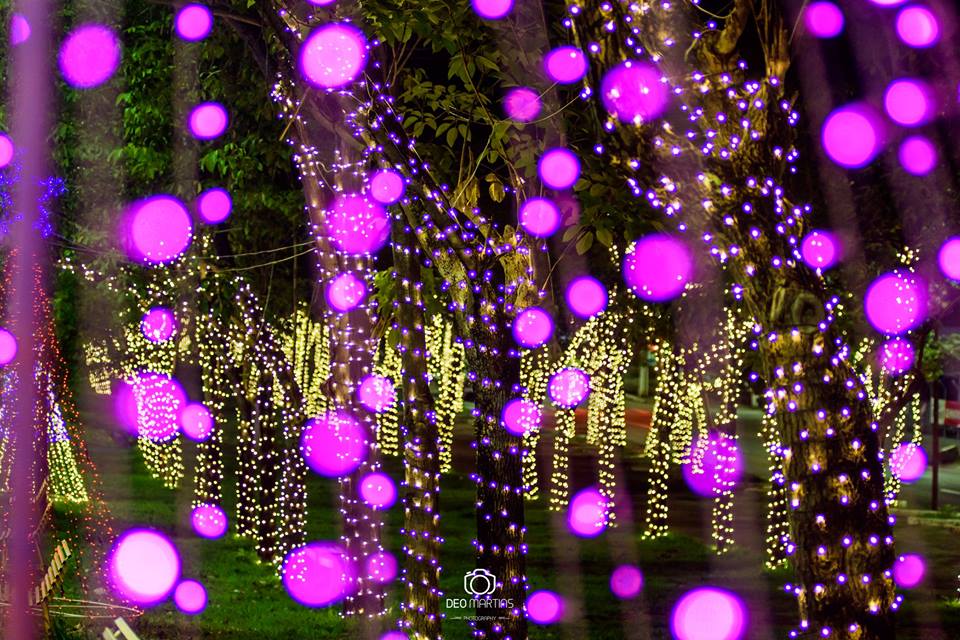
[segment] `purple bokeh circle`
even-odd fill
[[[132,529],[123,534],[115,543],[107,561],[110,584],[114,591],[126,600],[141,606],[149,606],[157,604],[167,598],[174,588],[180,576],[181,564],[179,553],[167,536],[153,529]]]
[[[671,630],[676,640],[739,640],[744,637],[747,627],[747,611],[738,597],[726,590],[710,587],[701,587],[685,593],[674,607],[671,614]]]
[[[200,504],[192,509],[191,514],[191,525],[194,531],[198,536],[209,539],[217,539],[222,537],[226,534],[228,527],[228,518],[225,512],[220,506],[212,504]]]
[[[542,419],[542,411],[536,403],[520,398],[516,398],[507,402],[502,410],[501,421],[508,432],[520,436],[525,435],[539,427]]]
[[[337,477],[345,475],[357,469],[367,456],[367,441],[364,429],[354,418],[343,412],[331,411],[319,417],[308,420],[302,432],[300,442],[300,450],[309,467],[317,474],[328,477]]]
[[[558,622],[562,619],[564,610],[563,600],[560,595],[548,590],[539,590],[531,593],[527,598],[526,603],[527,617],[532,621],[538,624],[544,625],[551,624]]]
[[[563,408],[574,408],[587,398],[590,392],[590,377],[579,368],[568,367],[562,369],[551,376],[548,382],[547,392],[549,397],[554,404]]]
[[[636,295],[646,300],[660,302],[669,300],[681,294],[692,277],[694,268],[693,259],[689,249],[682,241],[666,234],[652,234],[639,239],[625,257],[623,271],[625,281]]]
[[[561,46],[549,52],[544,59],[544,67],[548,77],[559,84],[570,84],[581,80],[587,72],[587,58],[581,50],[572,46]]]
[[[342,87],[355,81],[365,67],[367,60],[367,44],[363,32],[348,23],[328,23],[314,30],[303,43],[300,53],[300,69],[307,81],[315,86],[329,89]]]
[[[173,598],[176,607],[183,613],[189,615],[196,615],[202,612],[206,608],[207,602],[207,594],[206,590],[201,583],[195,580],[184,580],[179,583],[174,591]]]
[[[537,118],[541,111],[542,105],[539,95],[536,91],[526,87],[520,87],[509,90],[504,98],[503,102],[504,110],[508,117],[515,121],[524,123],[532,121]]]
[[[669,88],[662,82],[660,71],[649,63],[629,60],[612,68],[604,75],[601,85],[601,99],[606,110],[623,122],[648,122],[661,114],[666,107],[669,97]]]
[[[119,65],[121,56],[120,42],[113,30],[105,25],[97,24],[84,24],[73,29],[61,46],[58,58],[59,68],[66,82],[75,88],[88,89],[101,85],[112,77]]]
[[[914,328],[925,320],[927,313],[927,294],[925,282],[918,275],[893,272],[881,276],[872,282],[864,297],[864,306],[867,319],[876,330],[885,334],[896,335],[904,333]]]
[[[282,581],[289,595],[301,605],[309,607],[319,607],[331,605],[341,600],[353,591],[356,585],[355,571],[345,551],[338,545],[330,543],[314,542],[293,550],[286,556],[281,569]]]
[[[520,312],[516,317],[512,326],[513,338],[518,345],[528,348],[537,348],[548,342],[553,335],[554,325],[552,318],[545,310],[539,307],[530,307]]]

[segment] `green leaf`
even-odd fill
[[[596,228],[596,237],[598,241],[606,247],[610,247],[613,242],[613,235],[611,231],[607,228]]]
[[[579,255],[584,255],[592,247],[594,239],[594,235],[592,232],[588,232],[576,243],[576,250]]]

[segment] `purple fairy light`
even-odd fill
[[[336,603],[354,591],[356,579],[355,571],[345,551],[338,545],[330,543],[313,542],[294,550],[286,556],[281,569],[282,581],[290,597],[303,606],[312,607],[321,607]]]
[[[171,310],[164,307],[152,307],[141,317],[140,327],[141,331],[145,338],[151,342],[159,343],[167,341],[173,336],[177,329],[177,323],[174,314]]]
[[[158,531],[147,529],[134,529],[123,534],[114,546],[108,560],[108,574],[112,588],[123,598],[140,606],[149,606],[157,604],[167,598],[179,578],[181,566],[179,554],[174,546],[166,536]]]
[[[811,268],[825,270],[830,268],[836,264],[840,257],[840,243],[832,233],[822,230],[813,230],[804,237],[801,246],[801,255],[805,264]]]
[[[599,535],[605,530],[607,523],[607,511],[609,506],[605,498],[595,488],[588,488],[580,491],[571,499],[567,514],[567,521],[569,529],[576,535],[583,537],[595,537]]]
[[[675,604],[671,616],[671,629],[675,640],[739,640],[745,636],[747,624],[747,615],[746,610],[740,599],[728,591],[711,587],[701,587],[688,592]]]
[[[929,120],[934,110],[932,93],[928,85],[921,80],[905,78],[891,82],[886,89],[884,95],[884,107],[887,114],[894,122],[904,126],[915,126],[923,124]]]
[[[897,14],[896,25],[897,34],[904,43],[915,48],[926,48],[936,44],[940,36],[940,24],[934,13],[925,7],[916,5],[912,5],[904,8]]]
[[[188,127],[193,136],[200,140],[212,140],[223,134],[228,125],[229,119],[226,109],[220,104],[216,102],[205,102],[197,105],[191,110],[188,119]]]
[[[500,19],[509,14],[513,7],[514,0],[471,0],[471,5],[476,14],[482,18],[490,20],[495,20]]]
[[[629,60],[609,70],[603,78],[601,85],[601,99],[606,110],[623,122],[647,122],[661,114],[665,109],[669,96],[668,86],[661,81],[661,74],[657,68],[647,63]]]
[[[367,59],[367,44],[363,32],[348,23],[330,23],[319,27],[312,32],[303,44],[300,51],[300,69],[307,81],[320,88],[330,89],[342,87],[355,81],[365,67]]]
[[[693,275],[693,258],[687,246],[681,241],[665,234],[652,234],[639,239],[625,257],[623,271],[625,281],[636,295],[646,300],[660,302],[669,300],[681,294]]]
[[[209,539],[217,539],[222,537],[226,534],[228,527],[228,519],[226,514],[222,508],[213,504],[201,504],[193,508],[191,515],[191,524],[194,531],[198,536]]]
[[[580,176],[580,163],[576,155],[566,148],[554,148],[545,152],[538,162],[538,171],[541,181],[550,188],[560,190],[572,187]]]
[[[518,345],[528,348],[535,348],[541,346],[550,340],[554,330],[553,321],[546,311],[538,307],[530,307],[519,313],[513,322],[512,331],[514,339]]]
[[[309,467],[317,474],[328,477],[344,476],[358,468],[365,458],[367,451],[367,442],[363,428],[355,419],[343,412],[333,411],[319,417],[308,420],[302,431],[300,442],[300,450]]]
[[[919,325],[925,319],[927,312],[927,299],[926,284],[919,276],[894,272],[878,277],[869,287],[864,297],[864,306],[867,319],[876,330],[882,333],[896,335],[904,333]]]
[[[325,298],[330,307],[336,312],[345,313],[354,309],[364,301],[367,293],[367,288],[363,281],[351,273],[342,273],[332,279],[327,285],[325,292]]]
[[[173,595],[173,599],[176,606],[182,613],[189,615],[196,615],[202,612],[206,608],[207,602],[207,594],[206,590],[201,583],[195,580],[184,580],[179,583],[176,588]]]
[[[639,568],[632,565],[620,565],[613,570],[610,579],[610,587],[611,591],[616,597],[626,600],[634,598],[640,593],[643,585],[643,577]]]
[[[587,70],[587,59],[581,50],[572,46],[561,46],[549,52],[544,59],[544,67],[548,76],[554,81],[560,84],[570,84],[578,81],[583,78]]]
[[[542,419],[542,413],[540,407],[535,403],[519,397],[506,402],[502,411],[501,420],[507,431],[515,435],[525,435],[539,427]]]
[[[512,119],[517,122],[529,122],[537,118],[541,111],[542,105],[539,95],[536,91],[526,87],[519,87],[509,90],[504,98],[503,104],[505,113]]]
[[[390,223],[388,214],[382,205],[373,199],[358,193],[348,193],[336,197],[325,217],[326,228],[335,247],[340,251],[353,255],[358,255],[374,253],[383,247],[389,239]]]
[[[172,196],[162,195],[146,199],[132,205],[123,219],[122,233],[128,254],[131,259],[149,264],[164,264],[174,261],[184,253],[191,243],[193,230],[190,214],[182,203]]]
[[[938,264],[943,274],[948,278],[956,281],[960,281],[960,236],[956,236],[950,238],[944,242],[938,253]]]
[[[120,63],[120,42],[112,29],[100,24],[85,24],[73,29],[61,46],[58,58],[59,68],[66,82],[75,88],[88,89],[101,85],[113,75]]]
[[[580,369],[573,367],[567,367],[553,374],[548,381],[548,396],[554,404],[563,408],[574,408],[587,398],[590,392],[590,377]]]
[[[175,30],[180,38],[187,41],[198,41],[208,37],[213,25],[213,15],[206,6],[199,4],[189,4],[182,7],[177,13],[175,19]]]
[[[527,616],[531,621],[543,625],[552,624],[558,622],[562,619],[564,608],[563,601],[560,595],[548,590],[541,590],[531,593],[527,598],[526,604]]]
[[[224,221],[230,216],[232,209],[232,200],[229,194],[225,189],[219,188],[211,188],[199,194],[196,203],[196,209],[201,220],[207,224],[218,224]]]
[[[837,5],[831,2],[822,1],[812,3],[806,6],[803,13],[804,24],[811,34],[820,38],[833,38],[842,33],[844,25],[844,15]]]
[[[883,142],[883,134],[880,121],[870,107],[860,104],[850,104],[834,110],[824,122],[821,134],[821,139],[825,152],[836,163],[847,168],[860,168],[870,163],[881,149]]]
[[[526,200],[519,210],[518,217],[520,226],[531,235],[538,237],[546,237],[552,235],[560,226],[560,213],[555,203],[549,199],[536,197]]]
[[[913,175],[920,176],[927,175],[936,167],[938,160],[937,150],[932,142],[924,136],[910,136],[902,142],[898,150],[898,159],[904,170]]]

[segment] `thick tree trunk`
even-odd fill
[[[520,359],[506,355],[514,346],[509,343],[509,328],[501,328],[499,333],[491,333],[485,326],[474,333],[476,348],[471,351],[471,367],[477,376],[474,385],[476,400],[476,419],[477,549],[477,567],[495,576],[497,587],[488,597],[498,601],[496,606],[475,609],[474,637],[522,640],[527,637],[524,607],[526,592],[525,557],[526,550],[522,469],[522,439],[507,432],[499,420],[505,403],[517,396],[520,382]]]
[[[791,541],[787,548],[801,585],[796,588],[803,623],[811,621],[800,637],[822,638],[828,628],[832,637],[862,640],[885,640],[894,638],[893,615],[896,605],[891,571],[895,557],[891,524],[884,501],[880,445],[866,395],[850,366],[834,352],[835,331],[801,331],[801,318],[791,317],[789,322],[771,322],[760,344],[767,379],[785,452],[784,457]],[[812,298],[811,294],[795,292],[790,299]]]
[[[401,626],[412,640],[437,640],[441,639],[440,590],[440,555],[439,498],[441,467],[438,432],[434,410],[434,400],[428,384],[423,300],[418,285],[422,280],[419,263],[409,252],[414,241],[395,227],[393,251],[395,267],[400,289],[398,315],[400,336],[402,391],[402,408],[401,424],[406,425],[406,438],[403,444],[404,482],[401,493],[404,512],[404,524],[401,533],[404,537],[404,576],[406,599],[401,603],[402,615]]]

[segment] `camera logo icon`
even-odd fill
[[[479,568],[468,572],[464,576],[464,589],[466,593],[476,596],[481,596],[490,595],[496,590],[497,582],[495,575],[483,568]]]

